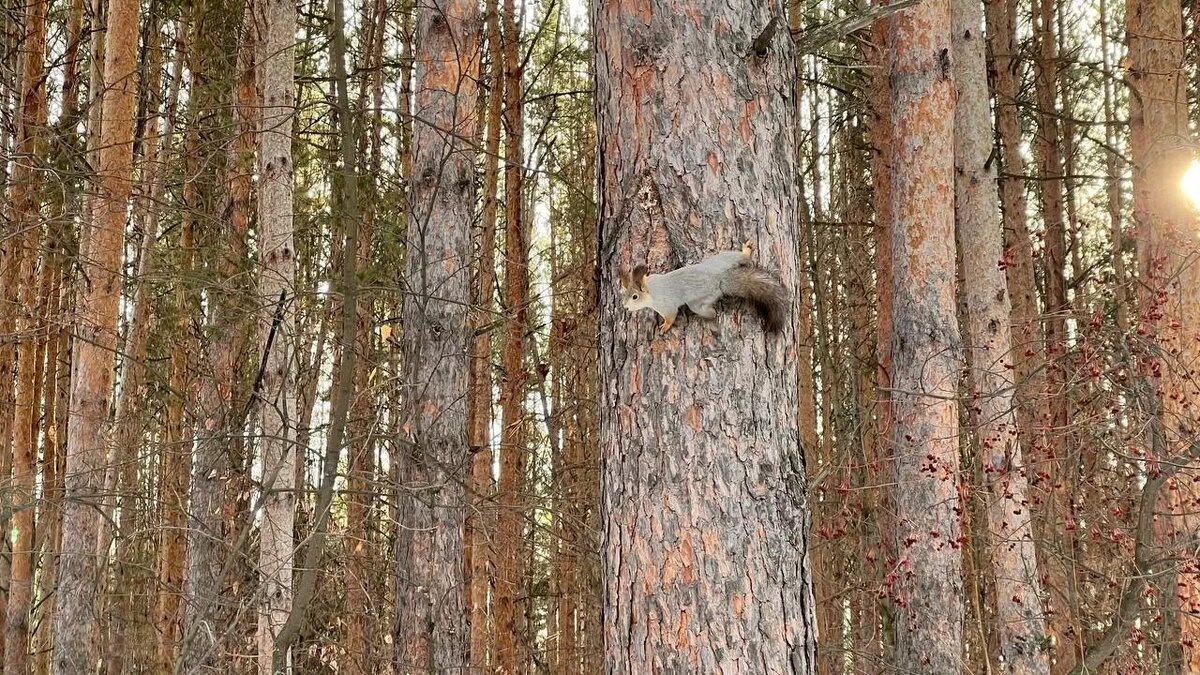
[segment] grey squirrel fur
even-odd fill
[[[721,297],[730,296],[746,299],[757,305],[763,314],[767,330],[773,332],[781,329],[788,310],[788,292],[774,275],[750,262],[754,247],[748,240],[740,251],[727,251],[715,254],[697,263],[660,275],[648,275],[646,266],[637,266],[630,274],[622,270],[620,274],[621,289],[620,293],[623,306],[632,311],[650,307],[663,318],[660,333],[668,331],[672,326],[680,307],[686,305],[695,315],[710,319],[716,316],[715,304]]]

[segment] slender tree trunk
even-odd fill
[[[1126,31],[1128,42],[1128,71],[1125,79],[1130,88],[1130,140],[1133,186],[1133,214],[1137,229],[1139,274],[1141,285],[1139,332],[1148,332],[1154,341],[1140,368],[1150,376],[1161,396],[1160,422],[1169,458],[1188,451],[1200,427],[1195,410],[1200,398],[1200,387],[1196,375],[1200,367],[1200,258],[1195,235],[1196,217],[1178,186],[1193,154],[1188,142],[1187,69],[1182,32],[1182,12],[1179,0],[1133,0],[1126,5]],[[1167,631],[1160,668],[1165,672],[1197,672],[1200,668],[1200,585],[1193,542],[1199,519],[1196,514],[1200,495],[1188,468],[1174,477],[1158,510],[1172,514],[1160,527],[1163,556],[1178,556],[1176,588],[1159,588],[1160,599],[1168,603],[1166,625],[1178,621],[1178,637]],[[1156,463],[1168,458],[1154,456]]]
[[[499,174],[499,154],[504,83],[497,0],[488,0],[485,12],[489,69],[483,190],[483,209],[473,301],[475,335],[471,366],[471,394],[469,400],[469,442],[474,453],[471,473],[472,507],[467,516],[470,524],[468,541],[470,634],[471,666],[482,671],[487,669],[489,648],[494,641],[494,633],[489,627],[488,597],[493,584],[494,554],[492,546],[496,532],[496,512],[492,502],[494,493],[492,438],[492,374],[493,324],[498,320],[494,301],[496,281],[495,261]]]
[[[471,346],[467,307],[470,296],[470,234],[476,197],[474,182],[475,88],[478,76],[481,27],[477,3],[455,0],[439,8],[421,6],[417,11],[415,117],[424,121],[414,126],[407,240],[408,286],[403,309],[408,412],[405,416],[401,478],[396,565],[397,587],[394,668],[400,674],[462,670],[468,662],[468,636],[462,588],[463,539],[466,493],[463,487],[472,461],[468,449],[467,408]]]
[[[528,226],[523,215],[523,68],[520,59],[520,18],[514,0],[504,0],[504,50],[505,206],[505,257],[504,261],[506,321],[502,354],[500,469],[498,526],[496,536],[496,669],[506,673],[523,673],[525,669],[523,612],[518,599],[524,596],[524,528],[525,476],[528,457],[528,430],[524,406],[529,378],[525,366],[525,337],[527,329],[528,279]]]
[[[1040,582],[1030,520],[1028,480],[1013,401],[1011,309],[1004,270],[996,263],[1004,257],[995,165],[990,161],[993,147],[992,120],[987,88],[984,43],[979,31],[984,19],[981,0],[953,0],[953,54],[958,92],[955,117],[955,204],[962,277],[972,281],[963,288],[966,306],[965,334],[970,372],[971,412],[980,446],[979,459],[987,489],[986,524],[995,590],[993,612],[1003,672],[1018,675],[1048,675],[1049,655],[1043,648],[1044,629]]]
[[[1073,537],[1057,535],[1067,523],[1074,522],[1069,495],[1073,460],[1067,431],[1068,417],[1066,386],[1066,320],[1070,310],[1066,300],[1064,269],[1066,261],[1063,164],[1057,106],[1057,52],[1053,0],[1035,0],[1034,5],[1034,30],[1038,51],[1035,85],[1038,113],[1034,151],[1041,180],[1041,211],[1045,232],[1043,267],[1045,283],[1046,327],[1045,407],[1039,422],[1042,454],[1047,478],[1040,482],[1038,498],[1033,501],[1039,514],[1041,534],[1035,538],[1050,547],[1043,555],[1047,580],[1049,631],[1056,644],[1053,672],[1057,674],[1069,672],[1081,657],[1083,637],[1078,628],[1072,569],[1074,557]]]
[[[24,54],[19,106],[19,126],[14,149],[17,159],[11,178],[12,240],[7,264],[18,268],[16,334],[18,338],[15,404],[0,414],[12,418],[12,502],[17,509],[12,519],[12,538],[11,576],[8,583],[7,619],[5,623],[4,672],[22,675],[29,672],[29,620],[32,603],[34,542],[35,482],[40,404],[38,395],[37,358],[43,338],[39,329],[41,320],[36,310],[41,301],[38,296],[37,270],[42,242],[39,192],[42,174],[33,167],[42,153],[42,141],[47,115],[44,56],[46,47],[49,1],[36,0],[25,5],[22,47]],[[9,389],[9,380],[2,380],[0,388]]]
[[[349,461],[347,483],[347,543],[349,550],[347,565],[347,644],[349,655],[348,672],[366,674],[378,671],[376,643],[369,637],[378,633],[379,627],[372,607],[378,605],[376,577],[372,564],[376,559],[372,538],[372,512],[374,430],[376,403],[370,388],[370,372],[374,367],[371,351],[372,345],[374,298],[360,290],[357,305],[355,338],[354,385],[355,394],[351,407],[348,440]],[[367,162],[364,185],[368,195],[362,201],[362,216],[357,235],[357,270],[371,270],[373,230],[378,199],[375,182],[381,168],[380,150],[383,54],[388,12],[387,3],[382,0],[363,0],[362,16],[371,18],[371,27],[367,29],[361,57],[361,70],[370,76],[363,76],[358,95],[362,109],[368,107],[368,88],[373,100],[367,129],[360,129],[356,139],[358,156]],[[373,280],[365,278],[363,286],[374,287]],[[348,180],[359,180],[355,172],[347,175]]]
[[[877,364],[876,380],[877,404],[875,445],[869,448],[868,479],[872,485],[883,486],[891,479],[889,470],[893,455],[891,442],[894,425],[891,403],[891,387],[893,368],[891,339],[893,330],[892,241],[894,223],[891,178],[892,149],[891,82],[887,72],[887,23],[879,20],[872,28],[872,43],[866,59],[874,68],[868,102],[870,113],[869,143],[873,151],[872,166],[875,236],[876,356]],[[885,565],[891,567],[898,557],[890,537],[885,535],[893,525],[888,490],[877,488],[873,491],[877,505],[876,530],[868,537],[862,537],[860,545],[863,558],[872,562],[868,578],[862,580],[866,588],[883,586]],[[869,622],[872,634],[868,650],[861,654],[870,673],[879,672],[890,662],[894,645],[889,604],[881,601],[875,592],[874,611],[863,623]]]
[[[994,87],[997,127],[1000,145],[1000,183],[1002,215],[1006,247],[1005,262],[1013,312],[1014,338],[1013,364],[1016,384],[1018,425],[1025,448],[1033,450],[1031,442],[1044,424],[1044,340],[1034,278],[1033,248],[1026,217],[1025,164],[1021,151],[1021,129],[1019,115],[1020,62],[1015,40],[1017,0],[987,0],[985,14],[990,51],[995,74]],[[1028,459],[1032,462],[1038,458],[1030,451]]]
[[[120,298],[125,216],[131,187],[134,110],[137,88],[138,3],[131,0],[110,0],[106,58],[104,67],[103,124],[97,153],[99,186],[92,206],[92,227],[88,233],[87,256],[82,258],[85,278],[76,321],[77,355],[73,374],[67,449],[66,504],[55,630],[54,672],[59,675],[71,675],[91,669],[97,657],[96,612],[96,585],[99,572],[95,555],[99,522],[95,507],[105,476],[104,426],[111,400],[113,371],[117,341],[117,311]]]
[[[954,96],[950,53],[950,0],[932,0],[888,18],[888,75],[891,79],[890,162],[892,297],[891,375],[892,439],[895,473],[893,495],[898,575],[891,589],[897,608],[895,665],[901,672],[958,672],[962,666],[963,631],[962,528],[959,494],[958,414],[955,402],[959,364],[959,336],[956,321],[953,192]]]
[[[760,265],[779,271],[796,310],[795,104],[777,87],[795,74],[791,45],[781,38],[768,43],[765,56],[744,56],[771,18],[766,6],[752,11],[719,3],[642,5],[616,1],[597,5],[595,17],[600,188],[600,448],[603,458],[605,666],[611,674],[654,670],[768,674],[815,672],[816,631],[809,561],[807,489],[797,419],[794,316],[779,333],[763,334],[759,317],[748,311],[724,311],[713,321],[687,317],[664,336],[656,333],[654,318],[622,309],[617,292],[617,270],[646,262],[655,273],[752,240]],[[693,16],[707,17],[725,28],[714,32]]]
[[[268,675],[275,671],[276,638],[292,609],[293,534],[295,511],[294,485],[296,453],[292,443],[295,437],[296,403],[292,357],[295,334],[295,249],[293,223],[293,184],[292,133],[295,110],[294,64],[294,39],[296,27],[296,4],[287,0],[258,0],[254,10],[259,40],[257,57],[262,99],[262,120],[259,160],[259,212],[261,276],[258,291],[261,312],[259,322],[261,353],[265,355],[265,367],[259,393],[259,413],[262,429],[261,451],[264,480],[264,513],[260,531],[259,578],[263,587],[258,624],[259,672]]]

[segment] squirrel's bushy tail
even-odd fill
[[[780,330],[788,313],[788,293],[780,281],[771,273],[759,267],[751,265],[744,265],[731,270],[727,279],[724,290],[726,294],[746,299],[757,305],[764,316],[767,330],[774,332]]]

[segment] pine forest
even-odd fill
[[[0,0],[0,672],[9,675],[600,675],[1200,675],[1200,0]]]

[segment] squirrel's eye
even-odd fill
[[[638,300],[639,298],[638,294],[633,294],[631,297],[632,300]]]

